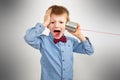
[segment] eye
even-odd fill
[[[56,22],[51,22],[51,24],[54,24]]]
[[[61,24],[65,23],[61,21],[60,21]]]

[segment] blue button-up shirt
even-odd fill
[[[87,39],[86,41],[82,42],[80,42],[74,38],[66,36],[67,40],[67,42],[66,43],[60,42],[59,41],[56,45],[53,41],[54,38],[53,37],[51,33],[47,36],[41,33],[43,32],[45,28],[42,24],[38,23],[34,26],[36,27],[33,27],[28,30],[27,30],[26,34],[24,38],[27,43],[33,47],[41,51],[39,52],[42,54],[41,59],[41,80],[73,80],[73,52],[75,52],[83,54],[87,54],[89,55],[93,53],[93,48],[89,40]]]

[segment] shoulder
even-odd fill
[[[66,36],[67,40],[67,41],[68,44],[72,44],[79,43],[79,40],[75,37],[70,36]]]
[[[73,41],[78,41],[78,39],[74,37],[68,36],[66,36],[67,40],[70,41],[75,42]]]

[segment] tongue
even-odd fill
[[[55,36],[58,37],[60,34],[60,32],[55,32]]]

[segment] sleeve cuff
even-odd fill
[[[40,23],[38,23],[35,25],[36,31],[34,32],[41,33],[45,30],[45,29],[44,25]]]

